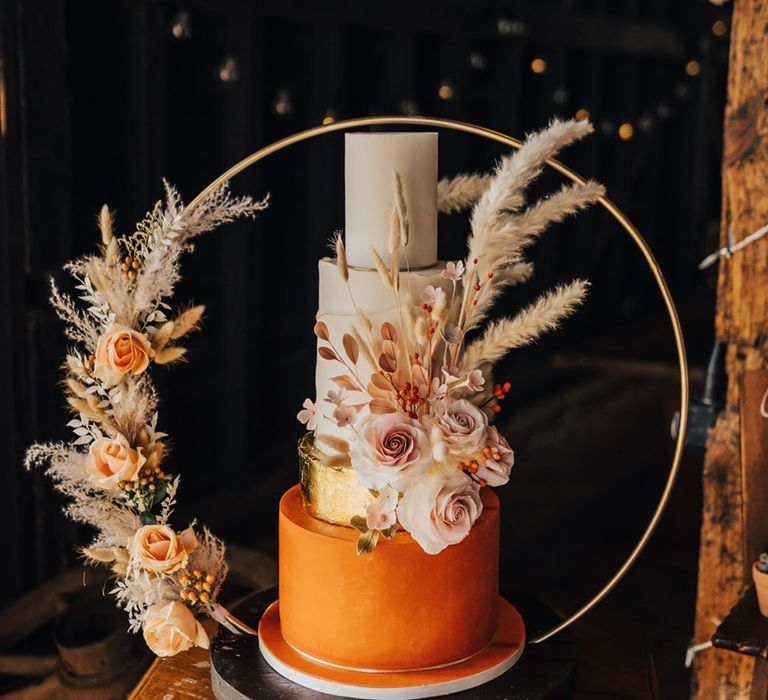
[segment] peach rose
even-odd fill
[[[478,485],[463,474],[456,474],[447,478],[440,474],[433,474],[421,480],[406,492],[401,499],[397,509],[397,519],[427,554],[437,554],[448,546],[462,541],[468,534],[481,513],[483,508]]]
[[[140,333],[130,328],[119,326],[114,326],[99,338],[95,355],[94,375],[108,386],[113,386],[119,383],[126,373],[140,374],[147,369],[151,352],[151,345],[148,339]]]
[[[352,466],[357,472],[359,483],[368,488],[379,489],[391,484],[395,489],[401,490],[405,488],[423,473],[431,463],[432,457],[429,439],[420,423],[402,414],[388,413],[377,417],[367,422],[359,432],[350,449],[350,455]]]
[[[169,657],[195,646],[209,649],[209,639],[204,629],[189,609],[179,601],[173,601],[164,605],[157,605],[150,608],[146,613],[143,626],[143,636],[150,649],[159,657]]]
[[[85,460],[85,467],[92,481],[103,488],[114,488],[121,481],[130,481],[137,477],[139,471],[146,461],[141,448],[133,449],[122,435],[118,435],[115,439],[105,438],[100,438],[92,442]]]
[[[170,527],[166,525],[146,525],[139,529],[134,536],[130,548],[132,559],[137,560],[144,569],[161,574],[169,574],[185,566],[189,555],[197,547],[198,542],[193,530],[189,528],[178,534]]]
[[[439,402],[435,407],[434,425],[438,428],[443,436],[445,445],[448,451],[455,455],[472,453],[481,448],[488,422],[486,415],[473,404],[464,399]]]

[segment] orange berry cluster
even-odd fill
[[[130,481],[120,481],[118,486],[127,492],[131,492],[135,488],[146,487],[146,490],[153,492],[156,490],[156,480],[169,480],[169,476],[164,473],[159,467],[144,467],[139,474],[139,478],[137,483]]]
[[[472,480],[477,482],[482,487],[486,486],[487,484],[486,480],[479,478],[475,475],[479,467],[479,462],[475,460],[461,461],[457,468],[468,475]],[[481,461],[485,462],[487,458],[480,456]]]
[[[407,413],[416,413],[420,407],[426,403],[425,398],[420,396],[419,388],[406,381],[398,391],[398,402],[401,408]]]
[[[125,257],[122,261],[118,255],[114,255],[112,259],[113,265],[109,265],[110,269],[114,269],[115,266],[119,266],[124,279],[131,281],[135,279],[140,266],[139,261],[134,259],[129,255]]]
[[[507,380],[503,385],[499,384],[495,384],[494,389],[494,396],[497,401],[502,401],[505,399],[511,388],[511,384]],[[491,406],[491,410],[496,413],[498,413],[501,411],[501,407],[498,403]]]
[[[191,573],[186,573],[181,576],[179,580],[182,586],[180,593],[180,598],[191,606],[198,604],[206,605],[213,603],[213,589],[216,578],[214,574],[195,569]]]

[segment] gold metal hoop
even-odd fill
[[[632,223],[615,204],[605,197],[600,197],[598,201],[625,230],[642,254],[654,278],[663,300],[673,330],[680,376],[680,423],[672,461],[662,494],[647,527],[625,561],[597,594],[578,610],[555,627],[531,640],[534,644],[542,642],[565,629],[595,607],[622,579],[641,553],[655,529],[668,502],[681,461],[688,418],[689,387],[685,346],[678,314],[664,277],[647,243]],[[404,125],[443,128],[468,133],[516,148],[522,146],[519,140],[499,132],[469,123],[439,118],[395,116],[381,116],[350,119],[308,129],[279,140],[253,153],[233,166],[213,181],[189,204],[188,209],[194,208],[212,191],[255,163],[277,152],[306,140],[334,132],[357,128],[384,125]],[[574,183],[584,183],[585,179],[555,159],[547,161],[547,165]]]

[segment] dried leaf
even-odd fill
[[[397,531],[398,526],[396,524],[385,530],[381,530],[380,533],[385,539],[390,540],[394,537]]]
[[[342,340],[345,351],[348,357],[353,364],[356,364],[359,357],[359,347],[357,342],[353,336],[345,333]]]
[[[379,366],[383,371],[388,372],[394,372],[397,368],[397,364],[395,358],[383,352],[379,357],[378,362]]]
[[[385,340],[383,343],[383,352],[388,355],[392,357],[396,360],[400,355],[400,348],[398,344],[390,340]]]
[[[361,535],[360,536],[357,543],[356,550],[358,555],[366,554],[371,552],[377,547],[379,536],[379,532],[376,530],[371,530]]]
[[[389,340],[397,344],[397,332],[393,324],[389,322],[384,322],[381,327],[381,336],[383,340]]]
[[[320,357],[326,360],[335,360],[339,361],[339,357],[332,349],[325,346],[318,347],[318,353]]]
[[[373,373],[370,378],[370,382],[380,389],[388,393],[392,391],[392,387],[390,383],[386,378],[381,375],[377,373]]]
[[[329,334],[327,326],[324,322],[318,321],[314,327],[314,332],[316,336],[320,339],[325,341],[329,341]]]
[[[338,375],[340,376],[333,377],[332,381],[342,388],[353,391],[359,391],[359,388],[357,384],[349,375]]]
[[[390,400],[376,398],[368,404],[371,414],[380,415],[396,412],[396,409]]]
[[[176,362],[181,361],[186,353],[186,349],[179,346],[169,346],[171,347],[166,347],[155,353],[154,360],[155,363],[161,365],[170,364]]]

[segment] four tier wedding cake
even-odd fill
[[[262,654],[283,676],[324,692],[355,697],[429,697],[472,687],[505,672],[522,653],[525,632],[518,614],[498,593],[499,501],[492,489],[508,482],[515,455],[492,422],[512,385],[492,383],[490,368],[500,357],[554,327],[580,303],[588,285],[580,280],[554,290],[514,317],[483,324],[503,288],[525,281],[533,271],[521,253],[549,223],[594,201],[603,190],[593,183],[573,185],[526,209],[522,191],[558,148],[590,131],[587,124],[557,122],[500,162],[493,175],[463,176],[438,183],[437,133],[348,133],[345,142],[346,228],[334,241],[336,256],[319,262],[319,306],[315,331],[317,339],[316,400],[307,399],[297,417],[309,430],[300,443],[301,483],[284,494],[280,504],[279,601],[266,612],[259,629]],[[467,259],[442,263],[437,260],[437,211],[453,211],[473,205]]]

